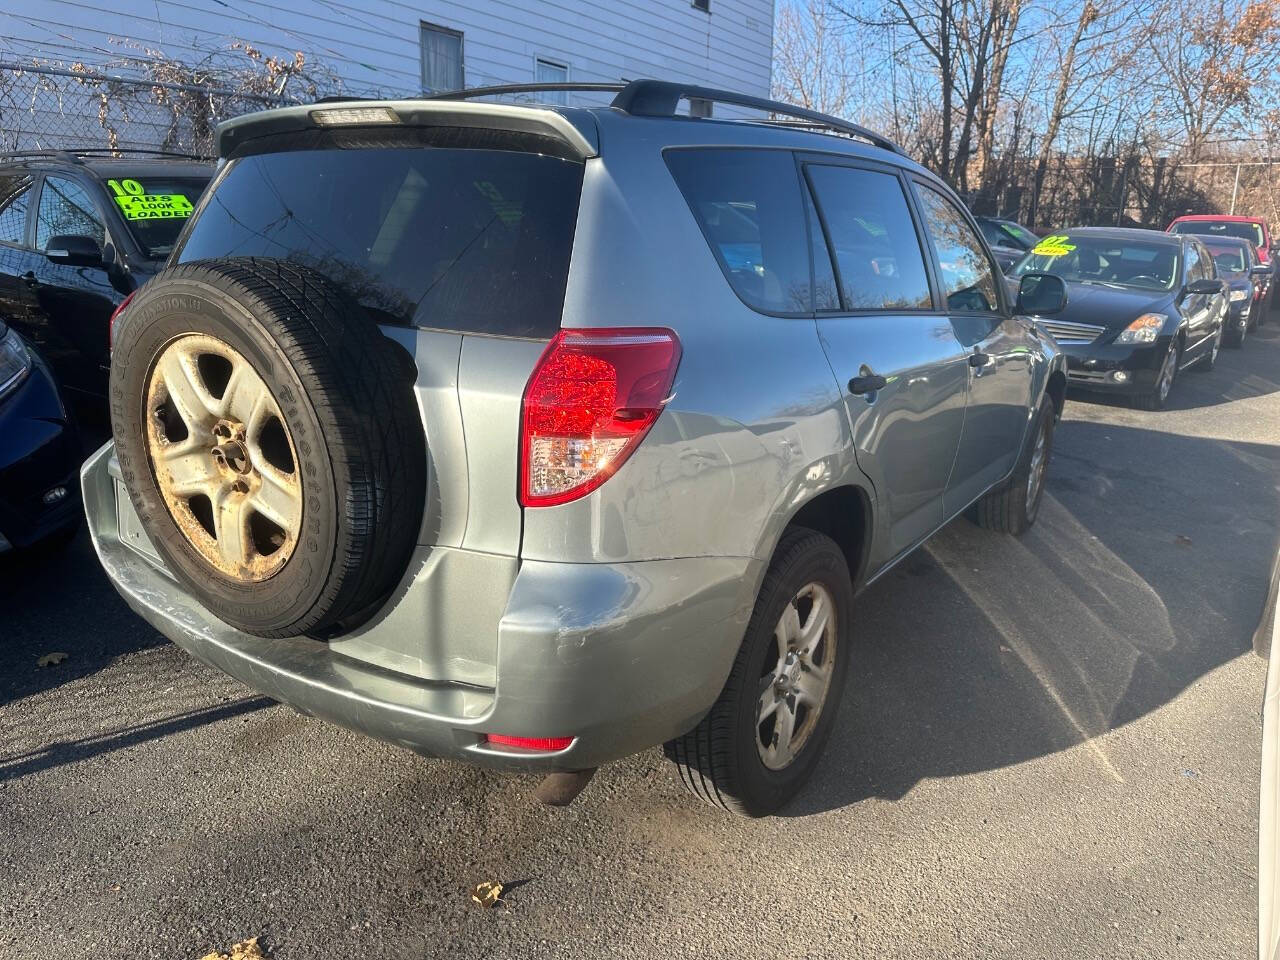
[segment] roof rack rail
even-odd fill
[[[550,82],[544,83],[511,84],[469,88],[430,95],[424,99],[441,100],[463,100],[486,96],[546,92],[600,92],[617,93],[624,90],[627,84],[621,82],[611,83],[597,83]]]
[[[764,98],[694,85],[647,79],[639,79],[624,83],[536,83],[501,85],[471,88],[432,95],[426,98],[434,100],[464,100],[486,96],[547,92],[615,92],[612,106],[634,116],[674,117],[680,100],[696,99],[745,107],[793,119],[770,119],[783,124],[799,120],[818,128],[855,136],[883,149],[905,156],[905,151],[891,140],[860,125],[809,109]]]
[[[207,155],[147,148],[116,148],[100,147],[96,148],[62,149],[40,149],[13,151],[0,151],[0,162],[21,159],[48,158],[56,158],[79,164],[83,163],[84,159],[109,159],[125,155],[141,155],[155,157],[210,161],[215,158]]]
[[[860,125],[805,108],[764,98],[694,85],[645,79],[628,83],[615,98],[611,106],[636,116],[668,117],[674,115],[681,99],[695,99],[746,107],[784,116],[806,120],[825,128],[864,139],[876,146],[901,155],[906,154],[896,143]]]

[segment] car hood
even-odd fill
[[[1112,330],[1123,329],[1145,312],[1170,312],[1175,296],[1174,291],[1146,291],[1129,288],[1122,289],[1069,281],[1066,284],[1068,302],[1066,308],[1052,319],[1069,322],[1100,325]],[[1013,289],[1016,297],[1016,283]]]

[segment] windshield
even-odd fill
[[[106,185],[132,236],[147,256],[158,259],[168,256],[182,229],[191,215],[197,200],[209,182],[209,177],[159,178],[136,177],[106,180]]]
[[[234,255],[286,259],[317,269],[346,288],[379,322],[524,337],[550,337],[559,329],[583,173],[581,163],[521,151],[413,146],[365,147],[367,136],[358,148],[298,149],[252,155],[231,161],[178,251],[178,262]],[[324,135],[317,143],[337,142],[334,135]]]
[[[1171,290],[1178,275],[1178,252],[1174,246],[1164,243],[1151,243],[1101,236],[1059,234],[1045,237],[1013,268],[1011,275],[1017,278],[1027,273],[1042,272],[1056,275],[1068,281],[1109,286],[1154,290]]]
[[[1019,224],[1011,222],[1005,222],[1000,224],[1001,228],[1010,235],[1024,248],[1029,248],[1035,244],[1040,239],[1037,235]]]
[[[1245,271],[1249,267],[1244,247],[1236,245],[1216,244],[1211,243],[1207,244],[1219,272],[1236,273]]]
[[[1217,221],[1201,220],[1199,221],[1184,221],[1173,224],[1172,232],[1183,234],[1192,234],[1210,236],[1227,236],[1246,240],[1260,247],[1265,245],[1261,224],[1238,221]]]

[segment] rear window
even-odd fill
[[[309,149],[251,155],[232,160],[192,226],[177,257],[179,262],[234,256],[281,258],[307,265],[344,285],[378,322],[518,337],[549,338],[559,329],[583,173],[582,164],[550,156],[506,150],[400,147]]]
[[[1236,221],[1205,221],[1185,221],[1174,224],[1172,228],[1173,233],[1212,236],[1228,236],[1246,240],[1260,247],[1265,245],[1261,224]]]
[[[665,159],[728,281],[745,304],[767,313],[804,313],[813,311],[808,235],[798,175],[792,154],[782,151],[726,149],[669,150]]]
[[[182,229],[186,224],[210,178],[159,178],[142,176],[106,179],[105,184],[133,238],[148,256],[159,259],[168,256]]]

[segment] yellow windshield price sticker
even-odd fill
[[[1063,256],[1075,250],[1075,245],[1069,243],[1070,237],[1066,235],[1045,236],[1033,249],[1032,253],[1037,255],[1051,257]]]
[[[189,218],[193,211],[193,204],[186,196],[179,194],[148,194],[142,184],[132,178],[119,181],[112,179],[107,182],[124,217],[129,220]]]

